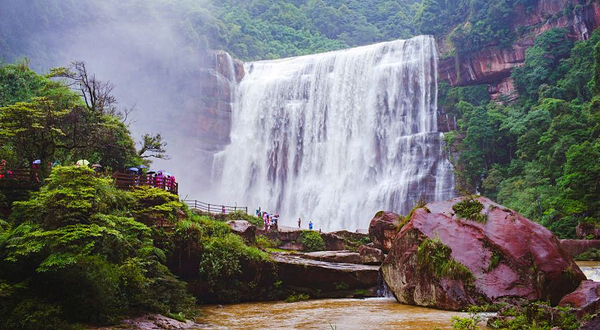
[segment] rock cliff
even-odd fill
[[[510,76],[512,69],[524,63],[526,50],[533,45],[534,39],[544,32],[552,28],[567,28],[570,38],[574,40],[587,40],[593,30],[600,25],[600,2],[596,1],[564,0],[540,0],[532,9],[528,10],[522,5],[517,6],[514,11],[515,19],[512,28],[520,37],[514,42],[510,48],[503,49],[493,44],[477,52],[459,56],[448,56],[442,55],[438,69],[440,79],[447,82],[453,86],[487,84],[492,99],[499,100],[502,95],[504,100],[513,100],[518,97],[512,80]],[[446,47],[442,41],[438,41],[441,45],[442,53]]]

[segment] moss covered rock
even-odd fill
[[[556,305],[563,296],[573,291],[585,277],[573,260],[562,248],[558,240],[550,231],[515,212],[482,197],[465,197],[443,202],[434,202],[416,210],[395,237],[391,250],[382,266],[383,278],[396,297],[401,303],[455,310],[462,309],[468,306],[495,302],[501,300],[519,298],[530,300],[547,300]],[[457,209],[464,211],[467,199],[469,212],[466,217],[463,211],[458,215]]]

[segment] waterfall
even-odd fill
[[[443,135],[437,129],[437,52],[434,39],[428,35],[406,39],[321,54],[245,64],[246,74],[236,90],[232,117],[231,144],[215,156],[213,177],[220,187],[218,197],[225,202],[257,208],[281,214],[281,225],[294,225],[300,216],[305,224],[312,220],[316,229],[329,230],[367,228],[372,217],[378,210],[390,210],[405,214],[419,198],[431,201],[453,197],[454,186],[452,166],[443,152]]]

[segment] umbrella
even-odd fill
[[[32,164],[36,164],[37,165],[41,164],[41,160],[39,159],[35,160],[34,160]]]
[[[145,165],[138,165],[137,168],[140,169],[144,169],[149,168]]]
[[[76,163],[77,166],[87,166],[91,163],[87,160],[83,159],[79,160]]]
[[[140,170],[136,167],[132,167],[127,169],[129,171],[135,172],[137,172]]]
[[[168,172],[163,172],[161,173],[165,176],[172,176],[172,174]]]
[[[102,168],[102,165],[98,164],[94,164],[90,166],[93,168]]]

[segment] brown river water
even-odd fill
[[[466,313],[446,311],[400,304],[393,298],[369,298],[367,299],[330,299],[312,300],[293,303],[279,302],[260,302],[226,305],[222,306],[210,305],[199,307],[203,315],[196,320],[202,325],[202,329],[334,329],[338,330],[355,329],[433,329],[437,327],[444,329],[450,329],[452,316],[467,317]],[[588,278],[599,281],[600,267],[600,262],[577,262]]]
[[[201,307],[202,316],[196,321],[212,329],[334,329],[338,330],[353,329],[431,329],[438,327],[445,329],[451,329],[451,316],[457,316],[466,317],[466,313],[445,311],[399,304],[394,298],[369,298],[365,299],[330,299],[312,300],[293,303],[276,302],[249,303],[219,306],[205,306]]]

